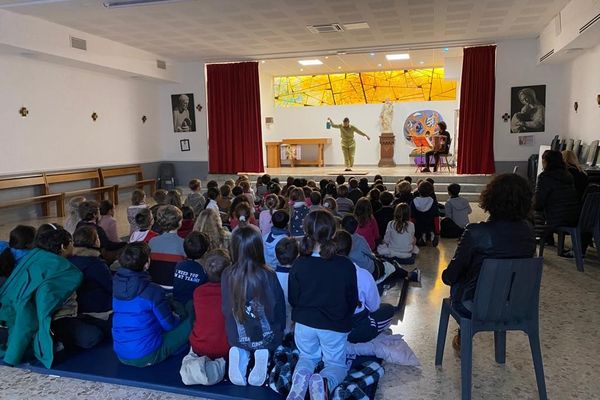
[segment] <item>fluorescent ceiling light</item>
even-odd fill
[[[39,5],[46,4],[58,3],[72,1],[70,0],[31,0],[29,1],[17,1],[0,4],[0,8],[8,8],[19,7]]]
[[[103,3],[104,7],[109,8],[117,8],[139,6],[150,5],[165,4],[179,2],[188,0],[115,0],[113,1],[104,1]]]
[[[318,59],[310,59],[306,60],[300,60],[298,61],[300,65],[307,66],[322,65],[323,63]]]
[[[343,24],[344,29],[347,30],[354,30],[365,29],[369,29],[370,27],[367,22],[355,22],[351,23],[347,23]]]
[[[401,60],[408,60],[410,59],[410,55],[407,53],[403,53],[399,54],[388,54],[386,55],[386,59],[390,61]]]

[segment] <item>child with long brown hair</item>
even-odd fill
[[[266,196],[264,204],[266,208],[265,210],[262,210],[259,216],[259,225],[261,232],[263,236],[269,234],[271,230],[272,226],[272,216],[274,212],[277,208],[279,204],[279,198],[274,194],[270,194]]]
[[[357,202],[354,211],[354,215],[358,221],[359,224],[356,232],[365,238],[372,252],[376,249],[376,244],[380,237],[377,223],[373,215],[373,210],[371,202],[368,198],[362,197]]]
[[[394,210],[394,219],[388,223],[383,241],[377,248],[377,253],[383,256],[395,257],[401,259],[408,259],[412,258],[414,254],[418,254],[419,249],[416,245],[416,239],[414,235],[415,229],[413,222],[410,221],[410,206],[405,203],[399,203]]]
[[[286,321],[284,295],[275,272],[265,264],[262,240],[259,229],[248,226],[240,226],[232,235],[230,250],[233,265],[223,272],[221,283],[222,293],[222,309],[225,319],[227,336],[231,348],[229,354],[229,380],[236,385],[246,385],[261,386],[266,379],[269,351],[273,351],[281,344]],[[254,366],[247,377],[247,368],[252,351],[254,356]]]

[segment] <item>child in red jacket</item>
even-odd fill
[[[204,263],[204,269],[208,278],[208,282],[201,285],[193,291],[193,302],[195,313],[195,319],[192,331],[189,338],[193,352],[200,356],[206,356],[212,359],[223,358],[227,358],[230,348],[225,329],[225,322],[221,307],[222,300],[221,291],[221,274],[231,263],[228,253],[222,249],[216,249],[209,252]]]

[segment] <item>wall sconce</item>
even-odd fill
[[[91,118],[92,118],[94,122],[98,119],[98,114],[95,112],[93,112],[91,116]]]
[[[196,107],[197,111],[200,112],[202,111],[203,107],[202,105],[198,104]]]
[[[600,94],[598,94],[597,97],[597,103],[600,108]]]
[[[141,122],[145,124],[148,118],[144,115],[143,115],[141,119],[143,121]]]
[[[579,106],[578,102],[576,100],[573,105],[574,107],[575,112],[577,113]]]
[[[504,113],[502,116],[502,118],[504,122],[508,122],[510,119],[510,115],[508,113]]]
[[[22,107],[19,109],[19,113],[23,119],[24,118],[27,117],[27,116],[29,112],[27,108],[26,107]]]

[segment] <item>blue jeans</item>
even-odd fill
[[[295,342],[300,354],[295,370],[296,372],[301,368],[305,368],[313,372],[321,358],[324,363],[324,368],[320,371],[320,375],[327,380],[329,391],[332,392],[345,378],[348,372],[346,364],[346,346],[348,333],[343,333],[309,327],[296,322],[294,331]]]

